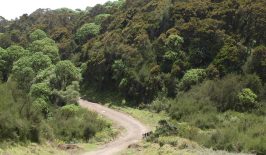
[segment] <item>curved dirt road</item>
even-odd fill
[[[130,144],[134,144],[142,139],[142,134],[149,131],[149,129],[144,125],[132,117],[128,115],[114,110],[101,105],[84,100],[80,99],[79,102],[80,106],[84,108],[88,108],[88,109],[96,112],[106,117],[111,120],[119,126],[120,126],[126,130],[126,131],[121,134],[120,135],[117,139],[111,142],[104,145],[96,150],[97,151],[89,152],[82,155],[112,155],[117,153],[127,148]]]

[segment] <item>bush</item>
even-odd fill
[[[237,107],[236,105],[238,101],[237,97],[238,91],[239,93],[242,88],[242,86],[240,82],[241,80],[240,76],[233,75],[229,75],[220,80],[206,82],[205,84],[208,85],[209,88],[208,95],[210,98],[213,103],[214,101],[215,106],[217,107],[219,111],[225,111],[230,109],[234,110],[238,110],[235,108]]]
[[[76,105],[72,104],[68,104],[70,105],[63,106],[60,110],[61,116],[63,116],[63,118],[67,119],[76,115],[76,114],[80,109],[80,107]]]
[[[69,142],[77,142],[83,140],[87,141],[91,139],[96,133],[101,131],[105,128],[111,126],[103,120],[99,119],[96,113],[91,112],[86,110],[87,109],[82,109],[78,106],[71,104],[73,105],[68,105],[63,107],[55,113],[55,116],[54,116],[49,124],[51,124],[55,134],[59,139]]]
[[[168,111],[168,110],[170,107],[169,99],[168,101],[166,98],[162,99],[157,99],[159,98],[155,99],[149,106],[149,109],[157,113],[161,112],[162,111]]]
[[[198,84],[203,81],[206,76],[206,73],[204,69],[190,69],[192,70],[188,70],[183,77],[180,82],[179,87],[181,90],[185,90],[186,91],[190,89],[192,85],[194,85]]]
[[[175,136],[161,136],[158,138],[158,142],[160,145],[161,146],[166,145],[164,144],[169,144],[173,146],[177,146],[178,142],[178,140],[179,138]]]
[[[253,109],[258,107],[257,96],[251,89],[247,88],[243,89],[240,93],[239,91],[238,96],[239,103],[237,109],[243,111],[249,111]]]
[[[262,92],[263,88],[262,80],[257,75],[253,74],[248,74],[242,77],[243,81],[242,84],[243,82],[243,87],[251,89],[254,93],[259,94]]]

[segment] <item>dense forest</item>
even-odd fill
[[[40,142],[52,138],[58,138],[66,141],[79,140],[88,140],[98,132],[111,126],[95,114],[82,109],[77,104],[78,96],[85,96],[88,90],[104,94],[112,93],[121,98],[121,104],[138,108],[146,108],[157,113],[164,111],[170,116],[171,120],[162,120],[154,133],[147,141],[157,143],[162,136],[168,137],[178,136],[190,139],[204,146],[211,148],[236,152],[248,152],[262,155],[266,153],[266,132],[265,128],[266,104],[266,0],[125,0],[118,0],[82,10],[72,10],[65,8],[55,10],[45,9],[39,9],[29,15],[25,14],[18,19],[9,21],[0,16],[0,77],[1,81],[0,90],[0,142],[7,141],[13,141],[17,142],[26,141]]]

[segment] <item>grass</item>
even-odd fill
[[[126,107],[126,106],[121,107],[114,105],[110,105],[111,108],[121,111],[128,114],[132,116],[143,123],[150,127],[153,130],[155,130],[157,125],[160,120],[168,120],[169,118],[164,112],[158,113],[154,113],[146,109],[138,109],[130,107]]]
[[[120,153],[120,155],[246,155],[248,154],[236,153],[231,153],[224,151],[218,151],[210,149],[203,148],[198,146],[195,148],[192,147],[192,148],[189,147],[181,149],[178,147],[174,147],[168,144],[161,146],[159,144],[155,143],[146,142],[142,142]],[[185,139],[179,138],[180,140],[187,141],[186,144],[192,144],[195,142],[190,141]]]
[[[20,145],[10,146],[4,149],[0,149],[0,155],[37,155],[35,154],[42,155],[52,155],[57,154],[64,155],[68,155],[69,153],[65,151],[61,150],[60,150],[55,146],[48,144],[43,145],[39,145],[34,143],[32,143],[28,145]]]

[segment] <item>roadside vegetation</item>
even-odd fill
[[[88,142],[94,138],[98,134],[102,131],[106,131],[107,137],[111,130],[111,123],[97,116],[97,114],[81,108],[76,104],[79,97],[79,83],[81,76],[79,69],[75,67],[73,63],[67,60],[61,61],[58,54],[58,49],[54,41],[46,36],[44,32],[38,29],[30,34],[32,42],[26,49],[17,45],[13,45],[5,49],[0,49],[1,68],[2,82],[0,85],[0,135],[0,145],[2,149],[11,145],[22,144],[53,142],[61,141],[65,143],[71,143]],[[98,135],[98,141],[103,140]]]

